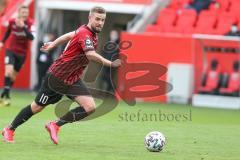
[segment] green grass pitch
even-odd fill
[[[44,124],[50,120],[56,119],[54,112],[54,106],[50,106],[23,125],[15,132],[15,144],[7,144],[0,140],[0,160],[74,160],[78,159],[95,160],[240,160],[240,110],[226,110],[199,108],[195,108],[190,106],[174,105],[166,105],[155,103],[139,103],[135,106],[128,106],[122,101],[115,110],[104,116],[90,121],[69,124],[62,127],[59,134],[59,145],[53,145],[50,140],[47,132],[45,131]],[[34,97],[31,93],[25,93],[15,92],[12,96],[12,103],[11,107],[0,107],[0,127],[1,129],[10,122],[20,109],[30,103]],[[147,133],[155,130],[163,133],[167,137],[166,145],[163,151],[159,153],[152,153],[147,151],[144,146],[144,138]]]

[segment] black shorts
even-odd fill
[[[26,56],[18,54],[15,53],[7,49],[6,51],[5,60],[5,65],[10,64],[14,66],[14,70],[18,72],[19,72],[21,68],[25,61],[26,57]]]
[[[84,83],[80,80],[75,83],[72,85],[67,85],[58,79],[50,73],[48,73],[45,77],[43,81],[40,89],[35,99],[35,102],[39,105],[44,107],[50,104],[54,104],[61,100],[63,96],[64,95],[73,100],[76,96],[83,95],[90,95],[90,93]]]

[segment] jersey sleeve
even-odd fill
[[[12,26],[15,22],[15,19],[11,19],[8,21],[8,25],[7,28],[11,30]]]
[[[78,43],[79,43],[84,52],[90,51],[91,50],[95,50],[92,39],[91,38],[90,34],[86,33],[78,33],[79,35]]]
[[[3,37],[2,38],[1,42],[4,43],[5,43],[9,36],[10,36],[12,25],[14,22],[14,20],[13,22],[11,18],[8,22],[7,30],[6,31]]]

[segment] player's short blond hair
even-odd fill
[[[102,7],[98,6],[96,6],[92,8],[91,9],[89,13],[89,15],[94,14],[92,13],[106,14],[106,10]]]

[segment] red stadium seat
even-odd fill
[[[206,85],[202,87],[200,87],[199,91],[202,92],[210,93],[216,89],[217,89],[219,81],[219,77],[220,75],[218,71],[209,71],[207,74],[207,76]]]
[[[231,1],[231,6],[229,10],[231,12],[235,13],[235,15],[240,15],[239,13],[240,1],[238,0],[233,0],[235,1]]]
[[[181,10],[183,11],[179,14],[178,19],[176,25],[172,30],[174,32],[180,33],[184,33],[184,31],[186,28],[190,28],[194,26],[196,21],[197,15],[196,11],[191,9],[184,9],[186,10]]]
[[[237,60],[236,62],[234,62],[233,66],[233,70],[229,77],[229,78],[228,82],[227,87],[224,87],[220,88],[220,93],[224,95],[234,95],[238,96],[240,91],[240,72],[238,71],[240,71],[239,67],[240,69],[240,64]]]
[[[228,11],[231,3],[230,2],[229,0],[218,0],[218,2],[220,5],[220,10],[223,11]]]
[[[222,12],[218,14],[218,20],[221,19],[222,19],[227,23],[236,23],[237,21],[237,17],[235,16],[236,15],[230,12]]]
[[[206,11],[202,11],[199,16],[199,18],[197,22],[196,29],[195,27],[194,33],[209,34],[213,34],[212,32],[214,27],[215,27],[217,19],[217,14],[214,12]]]
[[[177,18],[176,11],[172,9],[163,9],[160,13],[160,14],[157,20],[157,24],[161,29],[163,32],[167,32],[169,29],[169,28],[173,27],[175,23]]]
[[[217,89],[218,89],[221,78],[221,73],[220,68],[217,61],[215,60],[214,59],[211,63],[211,68],[205,73],[204,74],[204,78],[202,86],[198,89],[199,91],[199,93],[210,93],[208,94],[216,93]]]
[[[217,25],[215,29],[213,29],[212,33],[217,34],[223,35],[230,31],[230,29],[232,25],[233,24],[237,22],[237,20],[235,16],[227,12],[221,12],[223,13],[219,13],[218,16]]]
[[[239,0],[229,0],[231,4],[231,6],[239,3]]]
[[[222,88],[220,89],[220,93],[225,94],[230,94],[235,92],[239,92],[240,86],[240,82],[239,84],[240,80],[240,76],[238,72],[232,72],[230,75],[229,81],[228,83],[228,87],[224,88]]]

